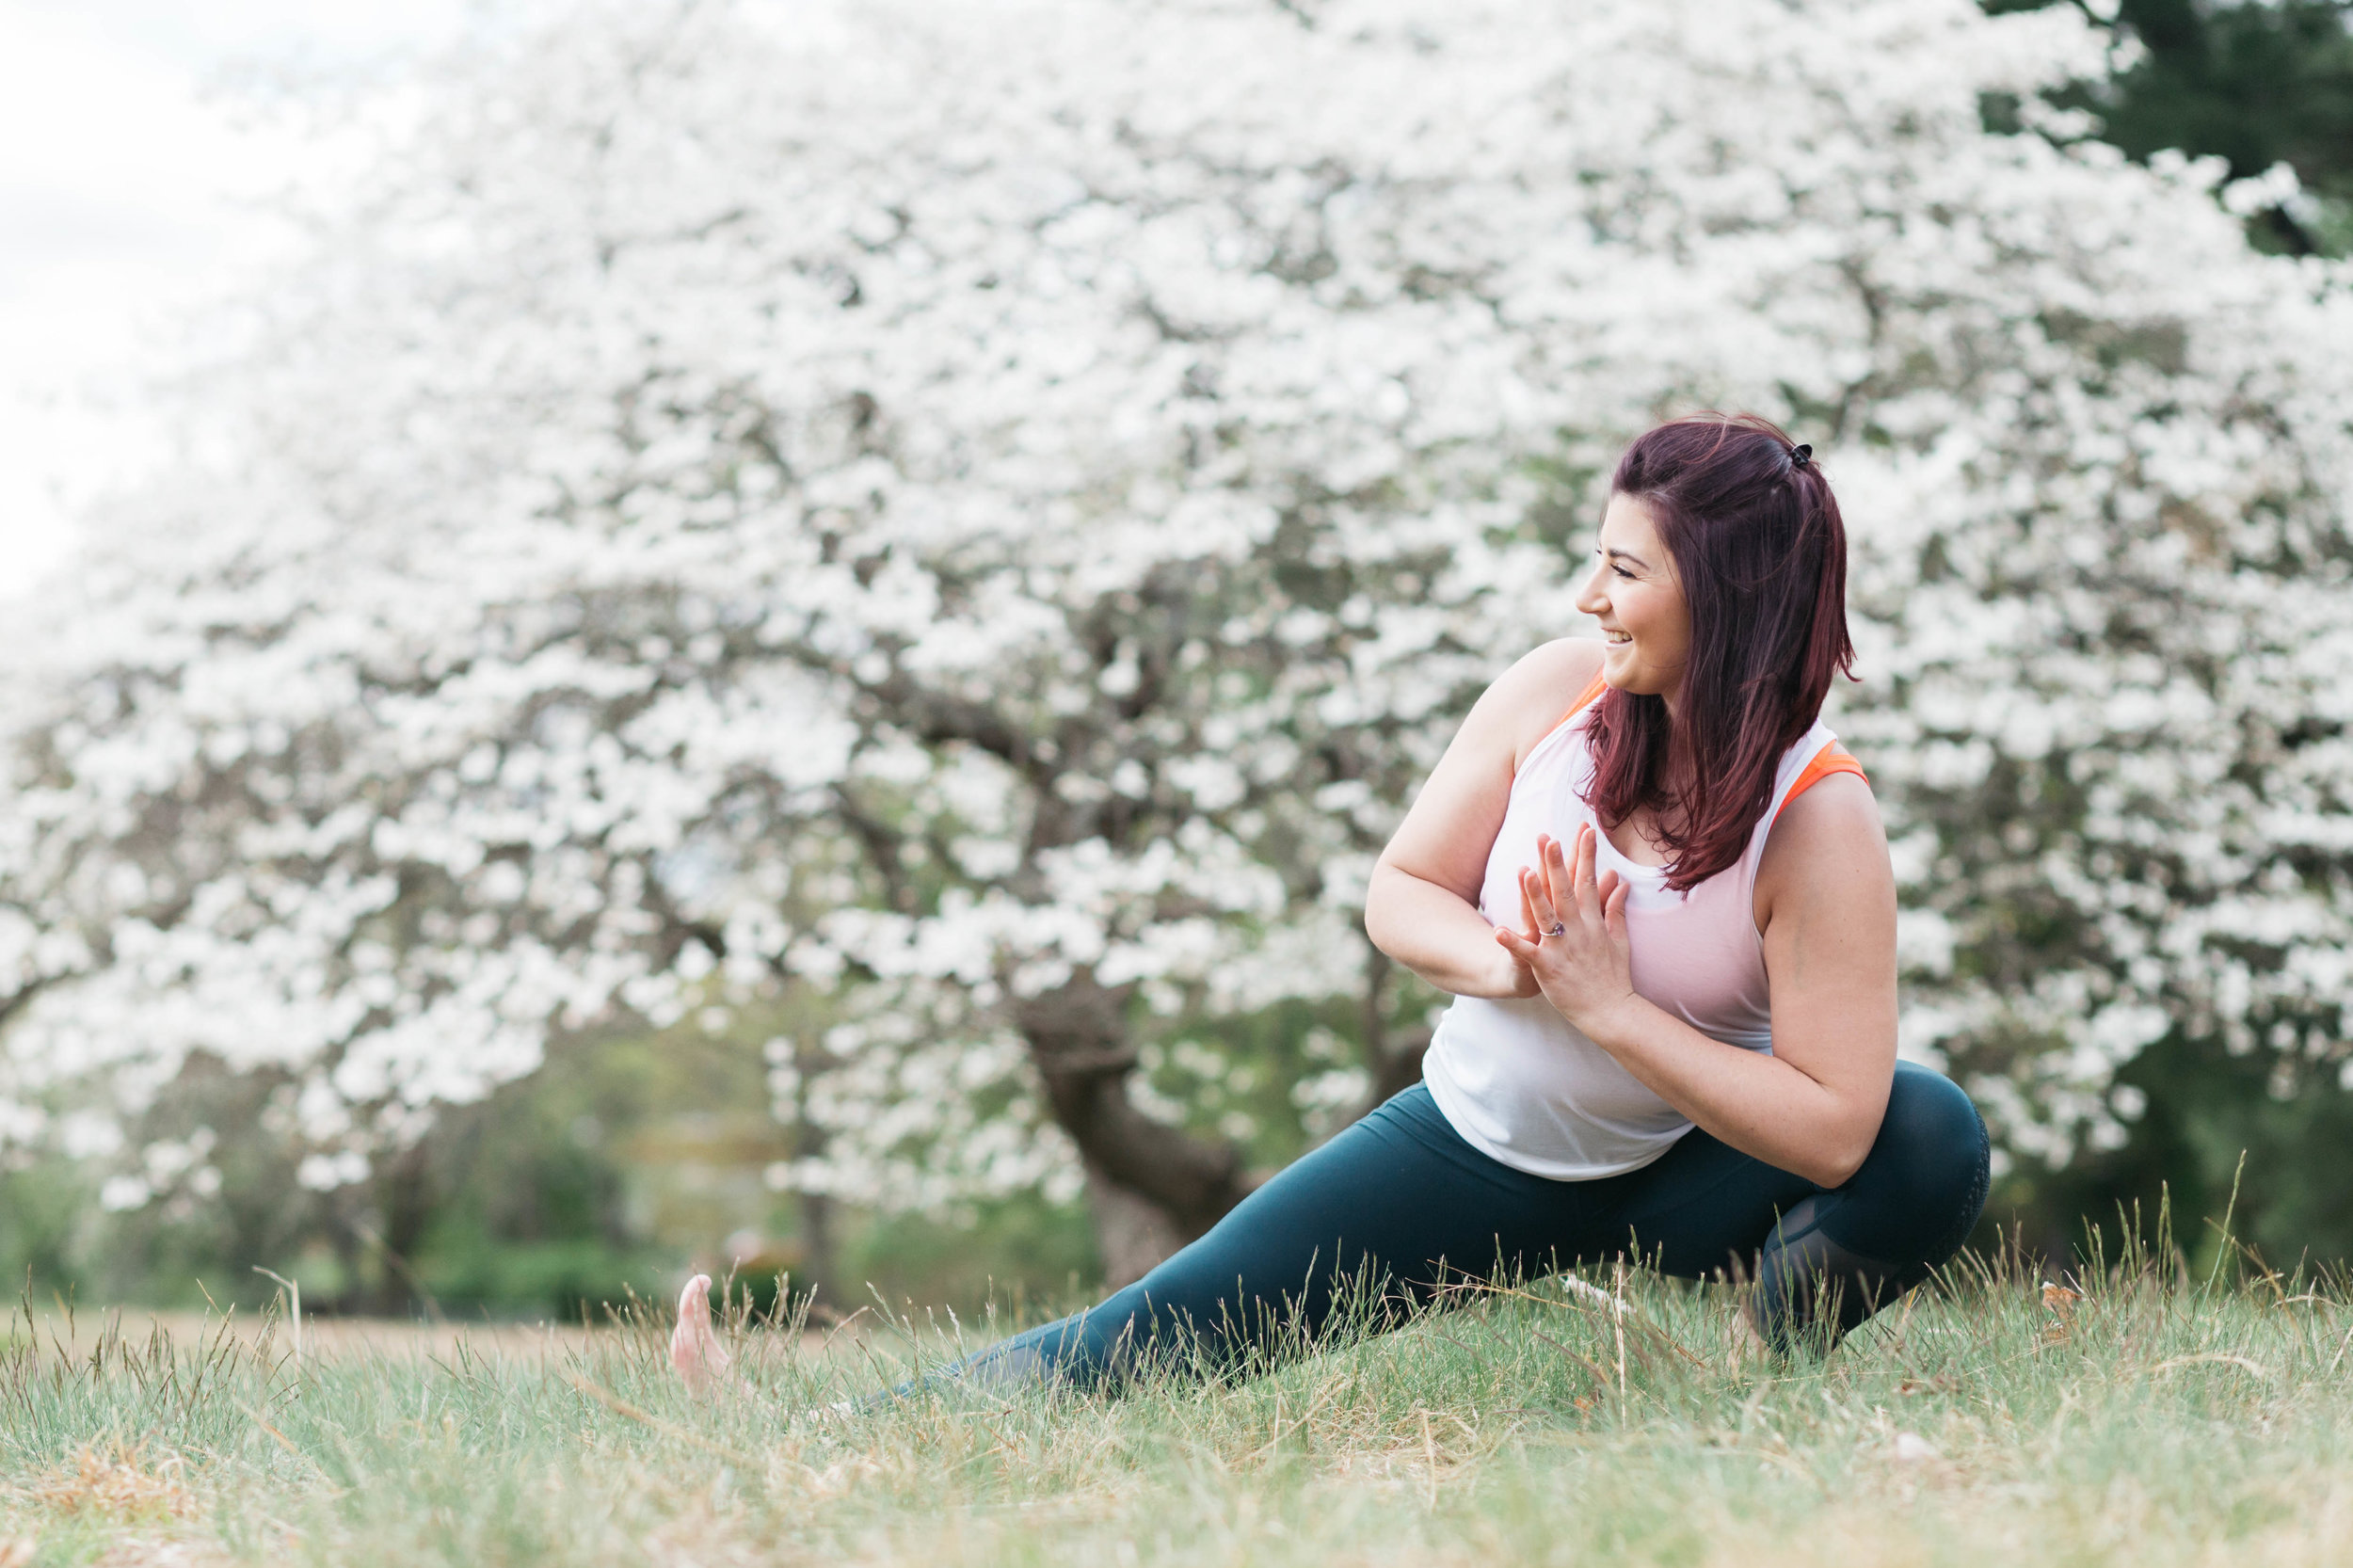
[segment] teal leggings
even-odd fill
[[[1940,1075],[1899,1063],[1882,1125],[1862,1167],[1842,1186],[1826,1190],[1692,1129],[1650,1166],[1611,1177],[1562,1182],[1507,1167],[1462,1140],[1420,1084],[1404,1091],[1261,1186],[1198,1240],[1096,1306],[1015,1336],[950,1369],[947,1376],[985,1383],[1050,1380],[1089,1387],[1153,1357],[1208,1372],[1265,1364],[1290,1347],[1313,1344],[1339,1305],[1352,1298],[1372,1304],[1366,1326],[1384,1327],[1464,1280],[1545,1275],[1582,1262],[1629,1255],[1676,1276],[1754,1280],[1755,1323],[1776,1347],[1832,1340],[1917,1283],[1957,1251],[1983,1208],[1989,1174],[1986,1128],[1965,1094]]]

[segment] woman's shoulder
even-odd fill
[[[1884,828],[1865,769],[1819,717],[1784,754],[1777,773],[1768,840],[1798,840],[1810,848],[1843,840],[1884,843]]]
[[[1495,680],[1481,703],[1497,725],[1510,733],[1515,764],[1565,718],[1600,678],[1604,646],[1598,639],[1561,638],[1543,645],[1526,654]]]
[[[1546,643],[1525,654],[1498,678],[1491,689],[1499,695],[1508,695],[1515,705],[1540,709],[1551,703],[1563,712],[1601,676],[1605,646],[1599,639],[1561,638]]]
[[[1825,774],[1802,792],[1787,799],[1769,827],[1756,882],[1756,914],[1760,932],[1769,927],[1774,908],[1791,897],[1836,907],[1876,907],[1893,898],[1893,880],[1884,824],[1872,792],[1861,773],[1844,770]]]
[[[1885,844],[1884,824],[1866,777],[1840,749],[1827,758],[1817,756],[1799,776],[1804,787],[1786,794],[1770,827],[1774,838],[1799,840],[1809,846],[1843,840]]]

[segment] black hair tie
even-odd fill
[[[1813,450],[1810,444],[1801,443],[1790,448],[1790,458],[1793,469],[1803,468],[1808,465]]]

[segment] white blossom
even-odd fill
[[[19,631],[0,947],[10,1090],[21,1103],[95,1074],[136,1110],[199,1051],[296,1082],[309,1186],[352,1181],[431,1110],[533,1070],[546,1035],[625,1004],[660,1022],[796,980],[836,994],[828,1070],[788,1084],[829,1140],[775,1181],[918,1206],[1077,1179],[1017,1022],[1024,1002],[1092,983],[1138,1011],[1211,1016],[1366,984],[1352,906],[1374,853],[1478,687],[1529,646],[1577,629],[1569,586],[1616,449],[1656,417],[1711,404],[1767,411],[1813,441],[1845,498],[1863,677],[1832,715],[1873,774],[1903,870],[1906,1048],[1961,1072],[2015,1149],[2054,1158],[2115,1124],[2114,1071],[2169,1031],[2258,1049],[2336,1050],[2348,937],[2353,318],[2337,267],[2252,254],[2200,163],[2136,167],[2033,107],[2037,88],[2100,66],[2099,34],[2066,9],[1988,18],[1967,0],[810,0],[585,8],[421,89],[419,126],[319,215],[315,252],[247,305],[247,347],[186,379],[187,467],[111,508],[74,583]],[[1328,1066],[1296,1093],[1320,1116],[1357,1080]],[[2022,94],[2029,130],[1988,133],[1979,102]]]

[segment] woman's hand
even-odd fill
[[[1630,886],[1614,872],[1596,877],[1597,835],[1590,825],[1578,831],[1572,868],[1558,841],[1545,835],[1538,839],[1539,868],[1522,868],[1520,879],[1527,933],[1497,926],[1495,938],[1532,978],[1536,987],[1565,1019],[1606,1048],[1616,1018],[1640,1000],[1631,984],[1630,948],[1625,912]]]
[[[1504,966],[1498,979],[1498,988],[1489,994],[1498,998],[1529,999],[1541,994],[1537,978],[1519,950],[1505,944],[1505,950],[1498,955]],[[1526,874],[1521,879],[1523,928],[1527,936],[1521,946],[1532,950],[1540,929],[1529,896]],[[1497,927],[1497,934],[1499,937],[1509,934],[1509,927]]]
[[[1539,984],[1529,966],[1516,956],[1506,953],[1498,969],[1493,988],[1466,994],[1499,999],[1526,1000],[1541,994]]]

